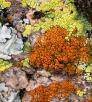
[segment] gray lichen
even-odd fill
[[[16,55],[22,53],[23,52],[22,48],[23,50],[23,42],[21,38],[18,38],[17,33],[17,32],[14,28],[10,27],[8,27],[5,25],[1,26],[0,24],[0,58],[7,59],[11,59],[11,55]]]

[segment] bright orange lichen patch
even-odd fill
[[[42,85],[34,89],[31,93],[29,91],[30,96],[31,94],[32,100],[31,98],[32,101],[30,102],[48,102],[48,98],[47,91],[45,87],[45,86]]]
[[[66,80],[62,81],[61,87],[62,89],[62,96],[66,97],[70,95],[71,93],[75,93],[77,89],[74,85],[75,84],[72,84],[70,80]]]
[[[70,80],[65,80],[60,83],[61,82],[55,82],[51,84],[49,85],[51,86],[46,87],[42,85],[36,88],[32,91],[29,92],[30,97],[31,95],[31,99],[32,101],[30,102],[51,102],[51,100],[55,97],[61,98],[60,99],[64,97],[68,97],[71,93],[75,93],[76,91],[76,87],[72,84]]]
[[[51,83],[49,87],[47,89],[49,94],[47,95],[49,96],[48,99],[50,101],[55,97],[61,98],[61,83],[59,82],[53,82],[55,83]]]
[[[89,44],[88,46],[86,38],[81,36],[79,37],[70,37],[69,41],[65,40],[65,38],[68,34],[68,33],[65,29],[58,26],[54,26],[56,27],[53,27],[49,30],[41,37],[39,37],[30,55],[30,64],[35,66],[37,67],[41,67],[47,69],[45,70],[58,69],[60,68],[68,72],[73,75],[74,74],[76,73],[75,68],[76,70],[76,66],[74,65],[77,65],[79,61],[86,62],[88,62],[90,59],[90,57],[88,53],[89,53]]]
[[[32,102],[50,102],[53,97],[57,97],[58,96],[60,92],[61,86],[59,82],[54,82],[56,83],[52,83],[49,87],[46,87],[42,85],[34,89],[33,91],[29,92],[29,95],[31,95],[32,99],[31,98]]]

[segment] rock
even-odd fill
[[[22,88],[26,88],[28,84],[28,81],[26,77],[24,76],[20,76],[18,83],[19,81],[19,88],[21,89]]]
[[[25,71],[25,73],[29,75],[33,75],[35,73],[35,69],[31,67],[32,68],[23,68],[23,71]]]
[[[38,71],[40,70],[37,71],[38,74],[43,76],[46,77],[50,77],[51,76],[50,72],[48,72],[45,70]]]
[[[14,89],[15,89],[17,84],[17,80],[15,76],[12,76],[12,78],[8,78],[6,82],[6,85],[12,87]]]
[[[35,81],[31,80],[30,81],[27,87],[26,88],[27,91],[33,90],[39,86],[40,84]]]
[[[38,37],[41,36],[40,32],[36,32],[38,33],[33,33],[30,37],[29,39],[31,43],[32,48],[33,47]]]
[[[30,95],[26,92],[22,100],[22,102],[31,102],[31,96],[28,96]]]
[[[51,75],[53,76],[50,78],[52,81],[57,81],[61,82],[64,78],[61,76],[56,75],[58,76],[54,75],[56,76]]]
[[[41,84],[47,86],[51,83],[51,80],[45,77],[40,77],[36,80],[38,84],[39,82],[40,86]]]
[[[26,88],[28,84],[28,82],[25,72],[20,69],[15,67],[16,68],[11,69],[7,72],[4,74],[3,75],[4,80],[6,83],[6,85],[12,87],[14,89],[19,89]]]

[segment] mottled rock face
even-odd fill
[[[15,68],[9,70],[9,71],[2,75],[3,79],[3,80],[6,84],[7,86],[12,88],[16,90],[22,89],[27,87],[28,83],[28,82],[25,72],[21,71],[20,69],[15,67]]]
[[[86,16],[91,23],[92,23],[92,0],[75,0],[75,4],[78,10]]]
[[[17,31],[11,27],[9,29],[5,24],[4,26],[0,26],[0,58],[7,59],[11,59],[11,55],[16,55],[21,53],[22,51],[23,46],[23,42],[22,42],[21,38],[18,38],[17,33]]]

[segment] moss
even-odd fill
[[[0,60],[0,72],[4,71],[8,69],[13,65],[7,61],[5,61],[1,59]]]

